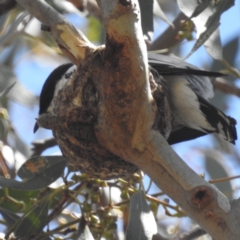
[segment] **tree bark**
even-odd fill
[[[59,44],[65,48],[74,58],[75,63],[82,67],[92,57],[96,62],[95,53],[99,52],[101,62],[98,67],[99,75],[94,81],[99,100],[97,107],[97,117],[94,130],[99,144],[113,154],[137,166],[150,176],[153,181],[186,212],[186,214],[194,220],[215,239],[222,240],[233,240],[240,239],[239,200],[230,205],[229,200],[220,192],[190,169],[171,148],[160,133],[152,128],[155,118],[157,107],[152,95],[149,82],[149,74],[147,62],[147,52],[141,31],[140,12],[137,0],[98,0],[102,15],[102,20],[107,34],[106,47],[96,48],[80,33],[43,1],[39,0],[16,0],[44,24],[50,27],[50,32]],[[84,72],[80,71],[84,69],[80,67],[78,73],[79,79]],[[75,99],[72,104],[79,105],[83,104]]]

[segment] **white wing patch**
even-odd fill
[[[68,69],[68,70],[63,76],[57,83],[55,87],[54,95],[53,96],[53,100],[52,100],[50,105],[47,110],[47,112],[51,112],[53,111],[54,103],[54,99],[58,94],[59,92],[71,78],[76,71],[77,67],[78,66],[74,65],[72,67]]]
[[[183,125],[191,128],[203,131],[206,129],[212,131],[215,129],[207,122],[205,117],[200,109],[200,105],[198,101],[197,97],[193,90],[189,87],[189,83],[184,77],[175,77],[175,76],[168,80],[169,92],[169,101],[171,105],[174,122],[175,126]]]

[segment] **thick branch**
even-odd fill
[[[236,227],[236,219],[238,219],[237,206],[231,208],[228,199],[224,196],[220,192],[197,175],[178,157],[167,144],[161,135],[155,137],[149,144],[144,152],[144,153],[135,154],[134,159],[135,164],[145,171],[158,186],[183,208],[187,215],[197,222],[213,237],[218,240],[239,239],[240,235],[239,228]],[[158,146],[156,153],[156,146]]]
[[[81,60],[85,59],[89,51],[93,51],[94,47],[84,35],[84,34],[77,30],[73,25],[66,21],[66,19],[43,0],[33,0],[35,1],[27,0],[17,0],[19,4],[20,4],[34,16],[45,25],[46,25],[49,30],[51,34],[55,39],[61,48],[64,48],[69,54],[75,57],[70,59],[73,60],[75,64],[81,63]]]
[[[126,6],[117,1],[109,0],[100,0],[100,4],[103,20],[107,34],[106,53],[105,63],[107,68],[107,75],[103,74],[102,78],[98,80],[98,89],[100,93],[104,93],[101,97],[100,109],[96,129],[96,133],[99,143],[115,154],[128,161],[136,165],[147,173],[156,184],[184,209],[188,215],[196,221],[209,233],[217,239],[236,239],[240,238],[240,234],[239,229],[235,228],[232,224],[234,213],[227,198],[220,192],[194,173],[179,157],[170,147],[159,133],[151,129],[156,106],[152,100],[150,88],[147,83],[148,77],[146,73],[146,50],[145,46],[141,41],[142,37],[139,36],[140,22],[137,14],[138,10],[133,6],[137,6],[137,1],[120,1],[126,3]],[[107,57],[109,52],[115,57],[115,61]],[[117,47],[117,53],[113,52]]]

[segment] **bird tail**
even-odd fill
[[[202,97],[198,96],[198,100],[200,104],[200,109],[205,116],[205,117],[214,130],[204,129],[203,130],[208,133],[215,132],[231,143],[235,144],[235,142],[237,139],[237,134],[236,127],[237,121],[233,118],[230,117],[226,115],[221,111],[212,105]]]

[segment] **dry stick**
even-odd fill
[[[235,179],[240,178],[240,175],[236,175],[238,176],[234,176],[222,178],[211,180],[209,180],[209,183],[217,183],[221,182],[228,181]]]

